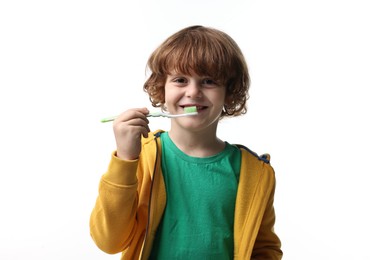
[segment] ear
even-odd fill
[[[165,104],[166,103],[162,103],[161,107],[162,111],[167,112],[167,108]]]
[[[227,105],[229,107],[232,103],[234,99],[233,95],[231,93],[230,95],[226,95],[225,100],[225,105]]]
[[[161,91],[156,95],[158,95],[158,99],[159,103],[163,106],[164,105],[165,107],[165,89],[163,86],[162,91]]]

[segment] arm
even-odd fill
[[[281,242],[279,238],[274,231],[275,217],[275,213],[273,204],[274,198],[275,187],[274,187],[267,205],[262,221],[259,232],[257,236],[252,254],[252,259],[267,259],[278,260],[282,259],[283,253],[281,249]]]
[[[108,253],[117,253],[126,249],[138,252],[142,244],[142,239],[146,224],[146,210],[139,201],[140,186],[143,182],[142,169],[138,169],[138,162],[141,149],[141,136],[147,137],[149,130],[148,121],[146,117],[149,111],[145,108],[130,109],[121,114],[114,122],[113,126],[117,148],[116,154],[113,154],[107,172],[101,177],[99,188],[99,194],[90,218],[90,230],[92,238],[100,249]]]
[[[134,250],[140,250],[136,248],[142,238],[146,226],[144,214],[147,213],[138,208],[138,182],[135,172],[137,168],[138,161],[125,161],[118,158],[113,154],[107,173],[101,177],[99,188],[99,194],[94,208],[91,214],[90,221],[90,232],[94,241],[99,248],[104,251],[111,254],[121,252],[129,246],[134,248]]]

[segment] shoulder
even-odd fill
[[[261,183],[261,187],[274,187],[276,181],[275,172],[273,168],[270,163],[270,155],[266,153],[259,155],[255,152],[244,145],[236,144],[236,146],[240,149],[242,157],[241,160],[241,174],[240,181],[244,183],[244,186],[248,185],[250,186],[256,183]]]
[[[237,144],[234,145],[239,148],[241,151],[242,158],[241,161],[241,168],[242,172],[246,172],[250,175],[256,175],[256,173],[262,173],[259,175],[265,176],[269,176],[267,177],[270,181],[275,178],[275,172],[273,167],[271,166],[270,161],[270,154],[266,153],[259,155],[255,152],[247,147],[243,145]]]
[[[235,146],[239,148],[241,151],[245,151],[244,156],[251,156],[258,160],[263,162],[267,164],[270,164],[270,154],[266,153],[259,155],[257,153],[245,146],[240,144],[235,144]]]

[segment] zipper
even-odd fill
[[[159,148],[158,144],[157,139],[160,135],[160,133],[157,133],[155,136],[154,141],[155,139],[156,149],[155,160],[153,172],[151,182],[150,194],[149,199],[148,211],[148,215],[146,227],[145,232],[143,246],[142,251],[140,255],[139,259],[143,259],[145,248],[147,237],[148,232],[150,225],[150,216],[152,199],[152,195],[154,183],[154,178],[156,173],[158,157],[159,153]]]

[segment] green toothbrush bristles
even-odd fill
[[[184,113],[187,113],[185,114],[190,113],[197,113],[197,107],[196,106],[193,106],[189,107],[185,107],[184,109]]]

